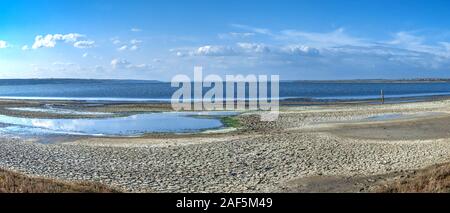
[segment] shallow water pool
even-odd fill
[[[383,115],[371,116],[373,117],[368,117],[367,120],[377,121],[390,120],[403,118],[407,117],[407,115],[401,114],[381,114]]]
[[[148,133],[187,133],[198,132],[203,130],[224,127],[219,118],[221,116],[237,115],[233,112],[165,112],[163,113],[153,113],[139,114],[126,117],[99,118],[95,119],[50,119],[22,118],[3,115],[0,115],[0,123],[9,124],[0,129],[0,133],[44,134],[62,134],[85,135],[112,136],[136,136]]]
[[[377,121],[382,121],[393,120],[404,119],[417,118],[421,118],[435,116],[443,115],[445,113],[435,112],[420,112],[416,113],[412,113],[408,114],[400,113],[395,113],[383,114],[369,117],[364,120]]]
[[[114,113],[102,112],[92,112],[80,111],[68,109],[58,108],[48,107],[44,108],[32,107],[13,107],[9,108],[5,108],[8,110],[18,111],[31,112],[39,112],[52,114],[69,115],[111,115]]]

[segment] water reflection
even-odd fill
[[[48,107],[44,108],[32,107],[11,107],[6,109],[15,111],[34,112],[38,112],[54,114],[71,115],[112,115],[112,113],[102,112],[92,112],[80,111],[68,109],[58,108]]]
[[[105,118],[91,119],[45,119],[23,118],[8,116],[4,115],[0,115],[0,123],[10,124],[11,126],[0,128],[0,132],[12,133],[11,131],[16,132],[41,134],[46,133],[102,135],[109,135],[132,136],[141,135],[145,133],[182,133],[195,132],[207,129],[218,128],[222,127],[223,125],[217,116],[234,115],[234,112],[204,112],[200,113],[190,112],[168,112],[164,113],[157,113],[139,114],[126,117]],[[197,115],[205,115],[209,117],[200,117]]]

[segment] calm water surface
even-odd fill
[[[0,128],[0,132],[7,133],[30,134],[66,134],[83,135],[136,136],[148,133],[184,133],[197,132],[203,130],[223,127],[223,125],[218,117],[228,115],[235,115],[235,112],[217,112],[199,113],[191,112],[187,113],[183,112],[169,112],[165,113],[157,113],[139,114],[126,117],[119,117],[92,119],[48,119],[22,118],[3,115],[0,115],[0,123],[9,125]],[[206,115],[209,117],[203,117],[198,115]]]
[[[100,101],[169,101],[174,91],[178,89],[171,87],[170,83],[150,81],[110,80],[86,80],[62,79],[56,80],[34,79],[28,80],[0,80],[0,98],[43,99],[64,99],[77,100]],[[383,90],[386,98],[415,97],[442,95],[450,95],[450,83],[443,82],[405,83],[337,83],[303,82],[280,82],[280,98],[302,98],[314,100],[335,100],[379,98],[380,90]],[[209,88],[204,88],[205,93]]]

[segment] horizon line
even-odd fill
[[[444,78],[436,77],[432,77],[426,78],[418,77],[416,78],[368,78],[340,79],[304,79],[282,80],[278,80],[281,82],[339,82],[360,81],[450,81],[450,77]],[[125,78],[121,79],[117,78],[0,78],[0,81],[9,80],[85,80],[90,81],[88,80],[96,81],[94,80],[101,81],[149,81],[165,83],[170,83],[170,81],[151,79],[129,79]],[[190,82],[195,82],[194,80]]]

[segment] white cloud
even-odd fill
[[[152,68],[152,66],[147,64],[133,64],[130,62],[124,59],[114,59],[111,61],[111,65],[114,70],[128,70],[137,71],[148,70]]]
[[[72,33],[63,35],[57,34],[53,35],[54,38],[62,40],[68,43],[72,43],[77,41],[80,37],[81,38],[86,36],[79,34],[75,33]]]
[[[127,68],[135,70],[147,70],[153,68],[150,65],[146,64],[139,64],[137,65],[131,65],[127,66]]]
[[[33,50],[34,49],[45,47],[52,48],[56,45],[56,39],[54,39],[53,35],[48,35],[44,37],[44,36],[39,35],[37,36],[36,36],[34,44],[32,46]]]
[[[124,51],[127,50],[128,46],[126,45],[124,45],[120,47],[116,50],[120,51]]]
[[[283,51],[289,54],[296,55],[303,55],[312,56],[319,55],[319,51],[318,49],[307,46],[301,45],[291,45],[289,46],[283,47],[282,50]]]
[[[238,33],[218,34],[223,37],[242,36],[250,36],[258,34],[265,36],[269,39],[277,41],[281,41],[289,43],[299,43],[303,45],[312,46],[316,48],[324,48],[337,46],[350,45],[365,46],[369,46],[373,44],[370,40],[362,38],[355,37],[347,34],[344,28],[337,28],[336,30],[329,32],[310,32],[291,29],[285,30],[278,32],[274,32],[268,29],[239,24],[233,24],[230,26],[237,28],[245,30],[250,32],[250,34],[247,32],[242,33]]]
[[[129,50],[134,51],[139,49],[140,48],[139,45],[143,42],[140,40],[134,39],[130,41],[131,47],[130,46]]]
[[[95,42],[93,41],[78,41],[74,43],[74,47],[83,49],[88,48],[92,48],[94,46]]]
[[[395,56],[396,58],[407,57],[411,58],[412,55],[416,55],[416,57],[423,57],[423,53],[432,54],[438,57],[450,57],[449,46],[444,42],[426,43],[426,37],[415,35],[413,33],[401,31],[393,34],[392,39],[385,41],[380,41],[357,37],[347,34],[343,28],[339,28],[331,32],[322,33],[312,32],[308,32],[293,30],[288,30],[282,31],[278,34],[273,36],[274,39],[290,43],[297,43],[332,53],[342,54],[346,51],[350,51],[347,53],[356,54],[358,52],[365,54],[379,55],[384,57],[388,55],[392,58]],[[431,60],[428,58],[424,60]]]
[[[284,40],[288,42],[298,42],[302,43],[306,45],[313,46],[317,48],[324,48],[331,47],[348,45],[361,46],[369,46],[373,44],[373,43],[365,39],[354,37],[346,34],[344,28],[339,28],[334,31],[325,33],[309,32],[300,31],[292,30],[286,30],[281,32],[280,35],[276,35],[275,38],[280,40]]]
[[[380,54],[380,47],[384,47],[385,51],[387,48],[393,54],[402,54],[405,52],[418,52],[429,53],[444,56],[450,55],[444,41],[433,45],[425,44],[425,37],[412,34],[408,32],[398,32],[394,34],[391,40],[385,41],[379,41],[356,37],[347,34],[343,28],[339,28],[331,32],[322,33],[312,32],[308,32],[293,30],[289,30],[281,31],[279,35],[274,35],[274,39],[292,43],[300,43],[318,49],[322,49],[328,51],[332,51],[338,49],[342,52],[344,50],[371,52],[375,54]],[[403,51],[394,51],[394,49],[405,50]],[[359,47],[357,48],[344,48],[346,47]]]
[[[253,36],[257,34],[256,33],[250,32],[230,32],[228,33],[223,33],[218,35],[219,38],[222,39],[235,39],[248,38]]]
[[[225,46],[217,46],[208,45],[200,47],[198,49],[192,52],[191,51],[191,55],[204,56],[223,56],[232,55],[234,54],[234,50],[232,48]]]
[[[24,47],[23,45],[21,49],[24,51],[29,50],[29,49],[28,45],[24,45]]]
[[[113,44],[116,45],[120,44],[122,42],[116,37],[110,39]]]
[[[238,24],[233,24],[230,26],[237,28],[253,32],[254,33],[256,33],[266,35],[272,35],[271,31],[269,29],[263,28],[259,28],[246,25]]]
[[[141,40],[133,39],[129,41],[128,44],[125,44],[121,46],[118,48],[116,49],[119,51],[123,51],[127,50],[134,51],[139,49],[140,48],[139,46],[142,42]],[[117,44],[121,43],[122,42],[118,42]]]
[[[124,59],[114,59],[111,61],[111,65],[113,69],[119,69],[125,67],[126,67],[131,64],[131,63]]]
[[[78,42],[79,37],[80,38],[84,38],[86,36],[76,33],[71,33],[69,34],[48,34],[45,36],[39,35],[35,37],[35,41],[33,45],[32,46],[33,49],[43,48],[43,47],[47,48],[51,48],[55,47],[58,41],[62,41],[66,43],[74,43],[74,47]],[[93,44],[93,41],[82,41],[76,46],[84,46],[87,44]]]
[[[407,32],[399,32],[395,33],[392,40],[387,42],[387,43],[395,45],[399,45],[412,44],[416,45],[421,43],[423,42],[423,38],[410,34]]]
[[[80,68],[80,66],[74,63],[69,62],[65,62],[57,61],[52,63],[52,67],[47,67],[46,69],[50,71],[72,71],[79,70]]]
[[[87,53],[85,53],[81,56],[84,58],[88,57],[90,55]]]
[[[129,42],[132,44],[139,44],[143,42],[140,40],[134,39]]]
[[[212,45],[202,46],[198,48],[194,49],[188,50],[179,49],[175,54],[180,57],[187,56],[224,56],[222,57],[231,56],[235,56],[258,57],[262,56],[267,57],[279,57],[291,55],[292,56],[316,56],[320,55],[319,49],[311,47],[304,45],[300,45],[296,44],[283,46],[271,46],[261,43],[236,43],[236,46],[228,46]]]
[[[433,45],[429,44],[425,44],[425,37],[414,35],[408,32],[402,32],[398,32],[393,35],[393,39],[384,43],[384,45],[415,51],[429,53],[438,55],[443,56],[450,56],[450,53],[448,47],[447,42],[438,42]]]
[[[270,51],[269,47],[263,44],[253,43],[238,43],[237,45],[246,52],[261,53],[265,53],[270,52]]]
[[[140,32],[143,30],[139,28],[131,28],[131,31],[134,32]]]
[[[8,43],[6,41],[2,40],[0,40],[0,49],[7,48],[8,47]]]
[[[55,61],[57,62],[53,62],[52,65],[55,66],[73,66],[76,64],[69,62],[65,62]]]
[[[130,47],[130,50],[134,51],[135,50],[139,49],[140,48],[136,45],[134,45]]]
[[[415,69],[425,69],[443,70],[450,65],[450,42],[443,40],[436,40],[444,38],[441,36],[418,34],[418,32],[398,32],[392,35],[392,39],[383,41],[350,35],[343,27],[327,32],[312,32],[297,30],[284,30],[277,32],[264,28],[260,28],[244,25],[234,24],[232,26],[264,37],[269,45],[258,43],[239,43],[235,46],[224,46],[220,44],[211,44],[209,48],[197,49],[186,50],[178,49],[177,56],[196,56],[200,55],[209,56],[225,56],[220,58],[220,63],[238,65],[237,59],[228,56],[239,56],[246,57],[246,61],[241,63],[265,64],[269,63],[276,64],[303,64],[309,62],[308,66],[313,67],[312,62],[318,67],[325,64],[332,70],[332,65],[341,66],[341,70],[358,68],[372,70],[377,68],[402,70]],[[219,34],[219,38],[245,37],[243,34]],[[223,50],[232,50],[233,54],[222,54],[231,52]],[[306,56],[311,58],[305,59]]]

